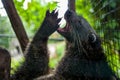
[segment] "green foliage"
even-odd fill
[[[109,63],[109,64],[116,73],[117,71],[119,78],[120,76],[120,71],[119,73],[120,65],[120,61],[119,63],[120,57],[119,59],[119,54],[116,48],[117,47],[113,41],[111,40],[104,42],[103,47],[107,57],[107,59]]]
[[[120,22],[117,20],[120,18],[119,14],[118,5],[120,2],[119,0],[102,0],[101,3],[102,4],[96,5],[99,1],[98,2],[96,1],[92,3],[92,7],[94,8],[94,12],[92,16],[94,16],[94,25],[95,23],[94,27],[97,31],[98,34],[102,37],[104,42],[102,43],[104,43],[103,46],[108,59],[109,64],[111,65],[112,69],[120,75],[120,73],[117,72],[120,70],[119,54],[118,56],[118,50],[120,50],[119,42],[120,40],[120,29],[118,27],[120,26]],[[95,0],[91,0],[91,2],[93,1]]]
[[[31,0],[31,2],[28,2],[28,8],[25,9],[23,6],[24,0],[20,1],[20,2],[16,0],[14,0],[16,8],[19,13],[19,14],[26,25],[25,26],[27,31],[32,31],[31,34],[33,33],[34,34],[41,24],[45,16],[46,10],[50,9],[51,10],[55,9],[56,5],[56,2],[46,3],[44,5],[41,3],[45,0],[38,1],[40,0]]]
[[[92,11],[92,6],[90,2],[91,1],[83,0],[76,0],[76,10],[77,14],[81,15],[88,20],[88,21],[93,27],[94,23],[93,25],[93,19],[94,19],[92,15],[91,17]]]
[[[17,59],[12,57],[11,60],[11,74],[15,74],[14,73],[24,61],[24,59],[25,58],[21,57]]]

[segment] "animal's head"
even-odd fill
[[[64,28],[60,28],[59,27],[58,32],[67,39],[67,41],[75,45],[75,47],[79,49],[81,52],[81,50],[86,52],[87,54],[89,51],[90,50],[95,50],[101,47],[101,43],[100,38],[99,38],[94,30],[90,25],[82,16],[78,16],[74,11],[68,10],[67,10],[64,16],[65,19],[67,24],[66,25]]]

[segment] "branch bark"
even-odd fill
[[[16,35],[21,46],[23,52],[24,52],[27,45],[29,41],[28,37],[26,33],[22,22],[16,10],[13,0],[2,0],[2,2],[6,10],[8,16],[12,25],[12,27]]]
[[[76,0],[68,0],[68,7],[71,11],[72,10],[76,12],[75,1]]]

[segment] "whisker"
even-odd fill
[[[73,30],[74,34],[73,32],[74,36],[74,41],[76,44],[78,48],[78,52],[81,53],[82,52],[81,47],[81,43],[80,38],[77,31],[75,30],[77,30],[76,27],[73,27]]]
[[[82,44],[81,38],[78,31],[79,27],[80,26],[74,25],[72,25],[72,31],[73,29],[72,34],[74,39],[74,43],[76,43],[76,44],[78,48],[77,48],[79,53],[80,53],[84,52],[86,55],[87,57],[88,55]]]

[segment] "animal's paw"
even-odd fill
[[[40,29],[40,33],[41,31],[43,36],[44,34],[45,37],[49,37],[51,34],[57,30],[59,26],[58,23],[59,23],[61,19],[59,19],[57,18],[58,14],[58,12],[54,12],[56,11],[54,9],[51,13],[49,12],[51,11],[47,10],[45,18],[42,25]]]
[[[50,14],[50,11],[48,9],[46,13],[46,18],[45,19],[51,24],[49,25],[56,26],[57,26],[60,21],[60,20],[62,20],[57,18],[58,14],[58,12],[54,12],[57,10],[53,10]],[[59,27],[57,27],[57,28],[58,28]]]

